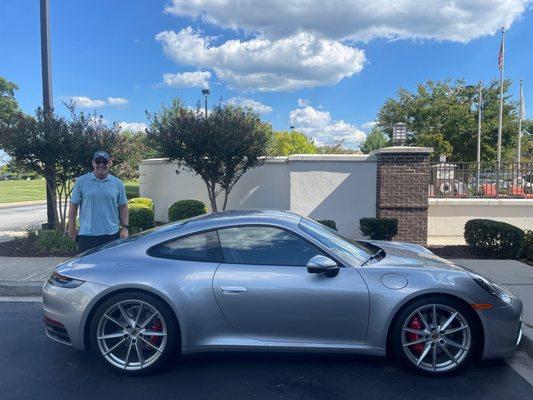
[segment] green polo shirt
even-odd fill
[[[79,216],[80,228],[78,234],[83,235],[90,236],[111,235],[117,233],[119,229],[119,215],[118,206],[127,204],[127,200],[124,186],[121,180],[109,174],[102,180],[97,179],[93,172],[80,176],[76,181],[72,192],[70,202],[79,206]]]

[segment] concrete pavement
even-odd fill
[[[36,202],[14,203],[4,204],[0,204],[0,242],[8,241],[18,236],[23,236],[28,228],[40,227],[42,223],[46,221],[46,203],[41,201]]]

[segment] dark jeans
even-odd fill
[[[78,235],[76,239],[80,253],[90,249],[106,243],[119,238],[120,236],[118,231],[116,234],[108,235],[92,236]]]

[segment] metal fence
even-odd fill
[[[442,162],[430,165],[430,174],[429,197],[444,198],[533,198],[533,163],[500,163],[499,169],[497,162],[485,162],[479,163],[473,162],[461,163]]]

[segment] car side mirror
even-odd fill
[[[324,273],[328,277],[333,277],[337,275],[340,269],[336,262],[328,257],[321,255],[316,255],[309,260],[307,264],[307,271],[310,273]]]

